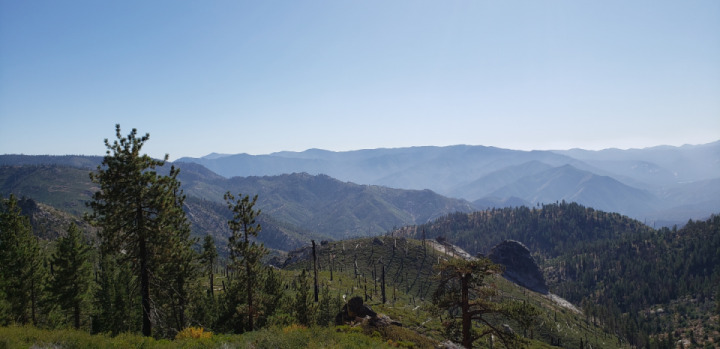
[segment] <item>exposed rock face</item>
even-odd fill
[[[503,265],[506,269],[503,275],[505,278],[519,285],[539,293],[548,294],[548,289],[543,275],[540,269],[532,257],[527,247],[518,241],[506,240],[493,247],[488,257],[495,263]]]

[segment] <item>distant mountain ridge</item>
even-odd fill
[[[187,192],[200,198],[216,200],[226,189],[221,186],[206,183],[206,178],[213,178],[212,184],[234,177],[259,177],[303,173],[311,175],[326,175],[340,181],[402,189],[421,190],[427,189],[444,196],[462,199],[475,203],[475,208],[529,206],[566,200],[609,211],[621,213],[654,225],[682,224],[689,219],[705,219],[720,209],[720,141],[701,145],[667,146],[628,150],[610,149],[595,151],[576,149],[557,151],[521,151],[482,146],[461,145],[442,147],[429,146],[385,149],[370,149],[340,152],[312,149],[301,152],[286,151],[263,155],[213,153],[201,158],[180,158],[173,163],[182,168],[181,179]],[[53,163],[91,169],[101,162],[102,157],[0,155],[0,165]]]
[[[578,149],[562,151],[521,151],[482,146],[461,145],[444,147],[418,147],[337,152],[315,149],[299,152],[281,152],[265,155],[236,154],[219,156],[215,154],[201,158],[179,158],[176,163],[191,162],[200,164],[225,177],[276,175],[303,171],[310,174],[325,174],[343,181],[405,189],[429,189],[444,196],[460,198],[477,203],[482,209],[494,204],[514,206],[521,204],[533,205],[565,200],[624,214],[643,220],[667,224],[683,223],[689,219],[703,219],[720,210],[720,186],[720,141],[703,145],[663,146],[642,149],[589,151]],[[708,198],[700,203],[692,201],[696,197]]]

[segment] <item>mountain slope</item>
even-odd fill
[[[560,201],[575,202],[598,209],[618,212],[636,217],[647,213],[655,208],[657,199],[650,193],[625,185],[610,177],[596,175],[590,172],[579,170],[569,165],[556,167],[524,177],[491,193],[489,197],[517,197],[533,204],[540,203],[547,203]]]
[[[177,162],[198,162],[225,176],[258,176],[302,172],[313,174],[325,174],[343,181],[405,189],[429,189],[442,195],[476,201],[483,207],[516,204],[524,200],[531,203],[538,202],[577,201],[606,210],[619,212],[641,219],[649,219],[664,224],[681,224],[689,219],[707,218],[717,207],[714,200],[705,200],[703,204],[695,204],[687,201],[677,202],[673,198],[702,194],[686,184],[720,179],[720,141],[703,145],[675,147],[665,146],[642,149],[589,151],[578,149],[563,151],[519,151],[490,147],[461,145],[442,147],[418,147],[387,149],[374,149],[340,152],[312,149],[302,152],[282,152],[256,156],[245,154],[220,156],[212,154],[201,159],[181,158]],[[549,178],[531,178],[552,168],[567,166],[595,175],[584,181],[566,169],[553,184]],[[560,177],[573,181],[575,188],[560,184]],[[720,186],[710,188],[710,192],[720,191]]]
[[[461,253],[451,246],[428,240],[424,241],[394,236],[386,235],[373,238],[345,240],[318,245],[316,250],[320,284],[329,288],[331,293],[346,294],[348,298],[360,295],[373,310],[401,321],[404,327],[441,340],[447,337],[442,324],[448,318],[429,311],[433,293],[438,284],[436,264],[443,259],[455,258]],[[499,320],[497,325],[512,329],[526,339],[533,338],[530,348],[547,347],[549,343],[562,343],[566,347],[580,347],[583,340],[594,348],[612,348],[625,347],[618,344],[618,338],[603,332],[600,327],[587,322],[584,316],[553,295],[545,295],[523,288],[497,275],[490,276],[492,285],[497,286],[504,299],[522,300],[538,308],[538,315],[530,319],[532,331],[523,330],[522,324]],[[312,269],[312,249],[307,247],[290,253],[284,270]],[[383,268],[385,272],[386,303],[382,302]]]
[[[701,343],[720,343],[720,328],[716,324],[717,314],[712,311],[719,301],[718,286],[720,279],[720,216],[714,216],[705,221],[690,222],[681,229],[653,229],[635,220],[616,214],[599,211],[576,204],[561,203],[534,208],[497,209],[466,214],[457,213],[420,226],[405,227],[394,232],[395,236],[434,238],[440,236],[472,253],[487,253],[492,246],[505,239],[517,240],[527,245],[544,271],[550,290],[576,304],[582,305],[584,312],[593,323],[601,323],[614,333],[620,333],[638,347],[645,347],[649,335],[660,338],[670,331]]]
[[[460,200],[446,198],[430,191],[401,190],[382,187],[345,183],[324,175],[313,176],[305,173],[296,173],[288,175],[259,177],[237,177],[229,180],[226,187],[235,192],[259,194],[258,205],[265,213],[294,225],[334,238],[365,235],[384,232],[396,226],[423,223],[448,213],[457,211],[469,212],[474,209],[470,203]]]
[[[452,212],[471,212],[474,208],[470,203],[462,200],[446,198],[430,191],[402,190],[342,182],[324,175],[314,176],[300,173],[278,176],[224,178],[196,164],[181,163],[179,179],[188,198],[186,208],[196,233],[210,233],[218,237],[219,231],[229,232],[216,225],[218,221],[223,223],[227,221],[227,208],[222,197],[226,191],[259,196],[257,207],[263,211],[263,218],[274,232],[261,238],[275,241],[273,247],[280,249],[290,249],[314,236],[329,239],[381,233],[398,226],[423,223]],[[54,165],[44,166],[0,166],[0,194],[6,196],[12,193],[20,197],[25,196],[76,215],[87,212],[86,204],[98,187],[88,179],[90,170]]]
[[[476,180],[483,175],[509,166],[521,164],[530,161],[541,161],[554,166],[571,163],[582,168],[582,163],[566,156],[546,151],[520,151],[480,146],[457,145],[445,147],[419,147],[363,150],[343,152],[335,152],[313,149],[302,152],[284,152],[256,156],[241,154],[221,157],[191,158],[179,158],[176,162],[192,162],[201,164],[225,177],[276,175],[298,172],[306,172],[312,174],[325,174],[343,181],[349,181],[361,184],[371,184],[406,189],[429,189],[447,196],[454,188]],[[477,199],[472,197],[458,196],[467,199]]]
[[[456,197],[461,197],[472,198],[472,200],[477,200],[486,197],[492,193],[524,177],[531,176],[541,172],[552,168],[553,166],[547,164],[536,160],[532,160],[518,165],[508,166],[501,169],[485,175],[467,184],[457,187],[452,191],[451,196]]]
[[[638,182],[650,184],[656,187],[667,187],[680,183],[711,179],[720,176],[720,140],[712,143],[697,145],[685,145],[680,147],[662,146],[640,149],[630,149],[626,150],[614,149],[609,149],[594,151],[575,149],[564,151],[554,151],[555,153],[568,156],[613,173],[633,179]]]
[[[91,199],[92,195],[99,187],[90,181],[89,174],[90,170],[56,165],[29,165],[17,166],[0,166],[0,195],[6,197],[12,193],[19,197],[25,196],[67,212],[78,215],[88,211],[84,203]]]

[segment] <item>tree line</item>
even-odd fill
[[[83,218],[97,228],[97,235],[84,234],[74,222],[67,228],[67,232],[53,243],[33,236],[29,219],[22,214],[16,197],[3,198],[0,213],[0,325],[29,324],[50,328],[72,327],[98,333],[140,332],[146,336],[171,338],[187,327],[195,326],[227,333],[241,333],[271,324],[329,324],[329,316],[316,316],[319,307],[303,295],[307,287],[307,276],[303,273],[289,283],[275,270],[261,263],[269,251],[254,239],[262,228],[255,218],[261,212],[254,207],[258,196],[225,194],[225,200],[233,216],[228,223],[232,233],[227,243],[230,254],[220,286],[215,283],[219,263],[215,240],[209,234],[201,242],[190,236],[190,225],[183,207],[185,196],[177,179],[179,170],[172,166],[166,176],[157,173],[167,160],[156,160],[142,153],[142,147],[149,139],[149,135],[139,136],[134,128],[127,136],[122,136],[120,126],[116,124],[116,139],[112,142],[105,138],[106,154],[101,164],[89,177],[99,187],[88,204],[91,212]],[[342,304],[325,290],[321,304],[326,304],[326,312],[338,311]],[[288,302],[285,292],[288,287],[298,295],[294,302]]]
[[[232,217],[228,222],[231,234],[227,242],[229,257],[221,271],[215,240],[209,235],[200,240],[192,237],[184,206],[186,197],[177,178],[179,170],[172,166],[167,174],[159,174],[169,156],[159,161],[141,152],[150,135],[139,136],[134,128],[126,137],[116,124],[116,140],[105,139],[106,156],[89,178],[98,188],[88,205],[91,212],[83,218],[98,230],[96,235],[84,234],[77,224],[69,224],[66,233],[53,243],[34,237],[28,218],[23,216],[15,196],[3,199],[0,214],[0,325],[29,324],[50,328],[71,327],[97,333],[141,332],[145,336],[172,338],[186,328],[194,326],[225,333],[241,333],[272,325],[330,325],[346,303],[340,294],[332,295],[327,285],[318,285],[316,265],[313,285],[305,268],[289,280],[276,270],[262,263],[269,251],[255,239],[262,228],[258,222],[257,196],[226,193],[224,198]],[[480,338],[497,338],[506,343],[514,343],[515,335],[497,325],[496,320],[505,318],[521,324],[538,313],[521,303],[505,301],[484,278],[502,270],[487,259],[438,261],[439,280],[432,282],[429,274],[421,274],[424,266],[434,264],[423,243],[422,258],[407,263],[420,263],[416,273],[405,275],[404,265],[386,270],[420,298],[432,297],[434,303],[446,312],[446,334],[468,346]],[[373,267],[372,277],[375,290],[380,273],[382,300],[386,300],[385,277],[387,261],[375,260],[372,247],[367,264]],[[476,216],[463,223],[454,219],[439,220],[427,229],[431,232],[439,226],[458,231],[460,240],[465,238],[463,224],[482,221]],[[529,223],[555,231],[563,229],[546,220],[536,218]],[[552,235],[538,237],[537,244],[552,246],[558,238]],[[546,210],[542,213],[556,219],[563,213]],[[327,254],[329,268],[334,265],[333,254]],[[597,219],[598,213],[589,212],[585,219]],[[397,247],[394,240],[390,263],[395,256]],[[355,277],[360,286],[355,255]],[[503,225],[503,221],[493,220],[490,225]],[[536,210],[528,210],[514,216],[522,216]],[[313,264],[319,261],[313,248]],[[368,283],[364,280],[366,300]]]

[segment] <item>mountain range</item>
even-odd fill
[[[466,200],[446,198],[429,190],[407,190],[343,182],[325,175],[310,175],[306,173],[295,173],[276,176],[224,178],[196,164],[176,163],[180,170],[179,179],[186,195],[185,208],[196,236],[211,234],[221,241],[231,234],[226,223],[232,216],[223,199],[223,194],[228,191],[245,195],[258,195],[257,207],[262,211],[260,222],[263,227],[262,242],[274,249],[287,251],[309,243],[310,239],[326,239],[335,240],[349,237],[375,235],[404,225],[421,224],[453,212],[471,212],[476,208]],[[89,209],[84,205],[98,188],[89,178],[90,169],[86,167],[71,167],[65,162],[78,163],[74,157],[59,157],[44,159],[50,164],[38,165],[33,157],[27,157],[24,165],[21,158],[13,157],[13,165],[7,165],[7,157],[0,155],[0,195],[5,197],[11,194],[30,199],[45,205],[27,205],[38,208],[52,207],[78,217]],[[45,217],[53,214],[46,209],[27,212],[32,216]],[[49,236],[58,235],[68,224],[54,224],[56,231],[47,232]]]
[[[443,147],[419,147],[363,150],[340,152],[312,149],[301,152],[281,152],[265,155],[234,154],[213,154],[200,158],[178,158],[175,163],[197,163],[224,177],[271,176],[297,172],[327,175],[342,181],[395,188],[420,190],[428,189],[444,196],[468,200],[478,208],[497,206],[535,205],[562,201],[573,201],[607,211],[617,212],[658,225],[682,224],[689,219],[702,219],[720,210],[720,141],[701,145],[663,146],[641,149],[609,149],[598,151],[575,149],[560,151],[518,151],[491,147],[462,145]]]
[[[313,150],[256,156],[212,154],[200,159],[181,158],[159,170],[168,172],[170,165],[180,168],[179,179],[186,197],[184,207],[195,237],[213,235],[221,255],[227,257],[228,222],[232,215],[223,198],[224,192],[258,195],[259,221],[263,232],[257,237],[278,256],[309,244],[311,239],[344,251],[346,243],[355,260],[359,244],[348,238],[370,236],[368,261],[376,261],[375,246],[385,246],[391,257],[404,250],[394,248],[398,241],[435,239],[454,243],[474,255],[487,253],[491,247],[507,239],[520,241],[530,250],[548,281],[548,288],[584,309],[584,325],[597,324],[637,345],[648,342],[648,333],[658,341],[670,333],[686,333],[685,338],[715,337],[712,343],[720,343],[720,333],[708,324],[715,322],[710,307],[717,302],[717,229],[720,204],[720,141],[706,145],[623,150],[518,151],[476,146],[426,147],[335,152]],[[99,187],[87,175],[101,163],[102,157],[0,155],[0,196],[17,195],[24,215],[29,216],[35,235],[49,241],[63,235],[70,222],[78,223],[90,238],[95,230],[80,218],[88,209],[85,204]],[[416,271],[413,283],[425,279]],[[322,240],[339,240],[334,245]],[[417,291],[420,299],[427,294]],[[555,312],[552,323],[559,321]]]

